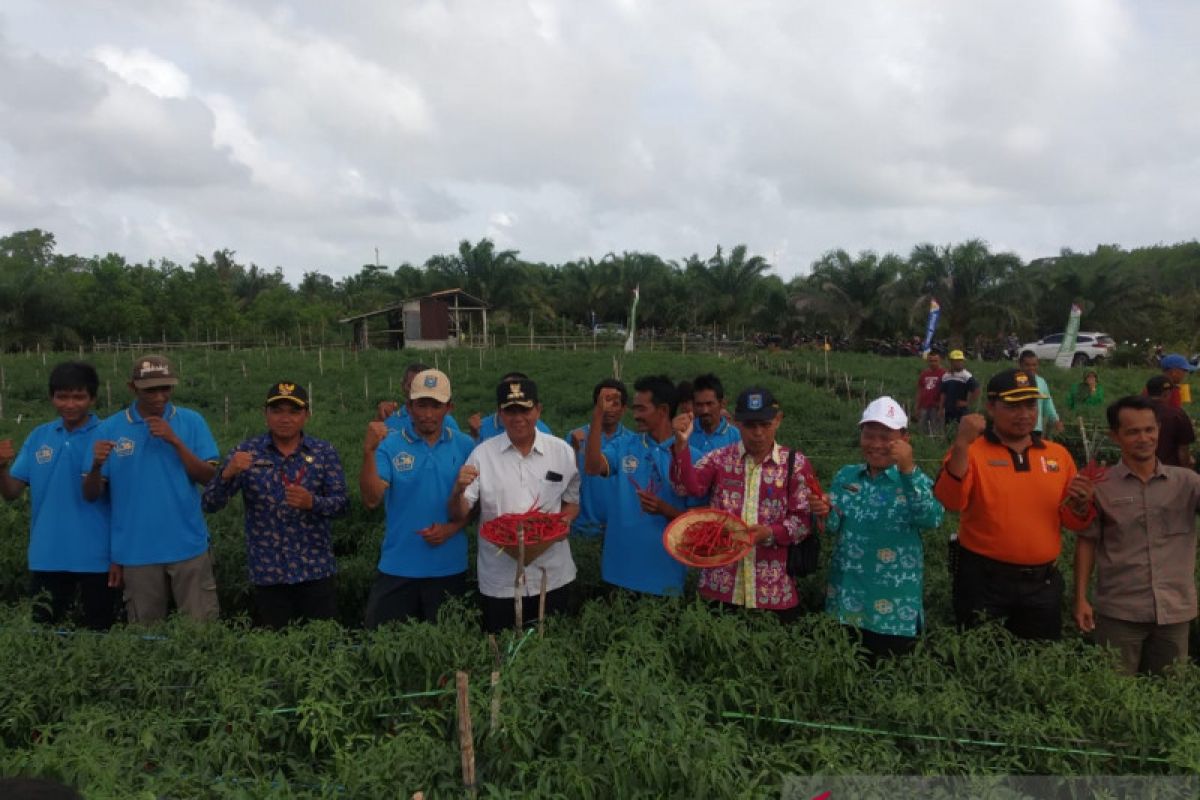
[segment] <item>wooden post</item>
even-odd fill
[[[471,716],[469,702],[469,677],[467,672],[459,670],[456,674],[456,686],[458,726],[462,773],[464,786],[472,797],[476,795],[475,759]]]
[[[524,529],[523,524],[518,527],[517,535],[518,543],[518,555],[514,586],[514,628],[519,633],[523,627],[523,585],[525,581],[524,561],[525,555],[525,544]]]
[[[314,395],[313,386],[311,382],[308,387],[308,407],[310,415],[313,413],[314,405]]]
[[[545,610],[547,590],[547,573],[545,567],[540,567],[541,571],[541,583],[539,599],[538,624],[538,633],[540,639],[544,637]]]
[[[319,373],[323,376],[323,348],[318,348],[318,361]]]
[[[230,407],[229,398],[227,394],[224,397],[224,425],[228,425],[229,421],[229,409]]]
[[[500,689],[499,685],[501,661],[497,640],[495,634],[488,634],[488,640],[492,651],[494,667],[490,677],[491,697],[490,720],[490,731],[493,735],[500,729]]]
[[[106,379],[105,383],[106,401],[106,408],[111,409],[112,405],[111,394],[111,386],[110,381]]]

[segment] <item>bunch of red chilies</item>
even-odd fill
[[[810,495],[815,498],[825,500],[827,499],[823,491],[817,478],[811,474],[805,474],[804,478]],[[824,519],[818,516],[816,523],[818,530],[824,531]]]
[[[499,516],[483,524],[480,530],[481,537],[494,544],[504,547],[519,547],[518,532],[523,529],[525,545],[530,546],[554,541],[566,535],[569,529],[569,525],[563,513],[550,513],[539,511],[535,505],[524,513],[512,513]]]
[[[1103,482],[1107,477],[1108,468],[1104,465],[1099,464],[1092,458],[1083,468],[1078,471],[1080,475],[1094,482]]]
[[[726,554],[737,548],[737,544],[728,525],[729,520],[725,518],[694,523],[688,527],[681,538],[680,544],[682,549],[697,557],[711,557]]]

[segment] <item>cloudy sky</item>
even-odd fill
[[[379,256],[384,264],[414,263],[486,236],[532,260],[556,261],[640,249],[673,259],[743,242],[791,277],[829,248],[907,252],[917,242],[948,243],[976,236],[1028,258],[1113,242],[1129,247],[1194,239],[1200,221],[1200,3],[1091,0],[972,2],[896,0],[832,2],[695,0],[480,0],[476,2],[130,2],[6,0],[0,8],[0,233],[37,226],[55,233],[61,252],[188,260],[224,247],[264,267],[282,266],[293,282],[309,269],[343,276]]]

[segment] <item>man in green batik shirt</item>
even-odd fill
[[[945,511],[932,494],[933,481],[915,465],[907,431],[907,415],[890,396],[874,400],[863,413],[859,427],[864,462],[843,467],[834,478],[826,504],[813,503],[814,513],[827,513],[827,531],[837,537],[826,590],[826,611],[839,619],[876,658],[910,650],[923,627],[923,551],[921,530],[939,526]]]

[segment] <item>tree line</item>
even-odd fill
[[[357,272],[337,280],[320,271],[308,271],[294,287],[281,270],[238,263],[234,250],[222,249],[184,265],[165,259],[133,264],[117,253],[88,256],[57,253],[53,233],[35,229],[0,236],[0,347],[8,351],[35,347],[67,349],[102,341],[276,341],[280,338],[346,342],[349,334],[336,320],[443,289],[459,287],[492,306],[494,325],[557,331],[567,326],[626,322],[633,287],[640,286],[638,325],[668,331],[761,332],[786,336],[819,332],[855,343],[906,338],[923,332],[931,298],[942,306],[938,337],[958,343],[1016,333],[1022,340],[1061,330],[1072,302],[1083,305],[1084,329],[1103,330],[1120,339],[1145,339],[1192,348],[1200,328],[1200,241],[1128,249],[1101,244],[1088,253],[1064,249],[1057,256],[1025,262],[1013,253],[994,252],[981,238],[949,245],[917,244],[907,256],[831,250],[813,263],[809,272],[784,281],[765,257],[751,254],[745,244],[673,260],[650,253],[628,251],[556,264],[525,261],[516,250],[500,250],[488,239],[461,242],[456,252],[431,256],[421,266],[364,264]]]

